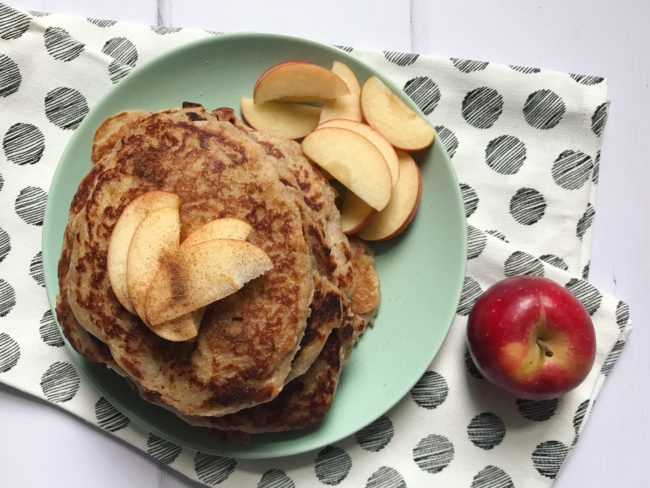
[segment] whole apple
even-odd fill
[[[563,287],[549,279],[532,276],[517,276],[500,281],[491,287],[478,299],[469,316],[467,330],[467,337],[470,353],[477,367],[486,379],[519,398],[537,400],[556,398],[579,385],[589,373],[595,359],[596,343],[594,328],[588,313],[579,300]]]

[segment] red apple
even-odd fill
[[[595,358],[596,344],[594,328],[588,313],[579,300],[563,287],[549,279],[532,276],[517,276],[500,281],[491,287],[478,299],[469,316],[467,331],[469,351],[477,367],[486,379],[519,398],[537,400],[556,398],[579,385],[589,373]]]

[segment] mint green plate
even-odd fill
[[[423,189],[420,207],[409,229],[396,239],[375,246],[382,293],[381,309],[374,327],[365,333],[344,370],[332,407],[322,423],[302,431],[257,435],[248,445],[233,445],[216,440],[207,429],[191,427],[166,410],[145,402],[118,376],[104,366],[87,361],[70,348],[81,371],[101,393],[136,424],[183,446],[209,453],[246,458],[268,458],[306,452],[332,443],[352,434],[383,414],[405,396],[423,373],[441,346],[455,314],[464,276],[466,253],[465,216],[458,184],[449,157],[437,139],[432,147],[415,155],[422,171]],[[118,84],[93,108],[73,135],[60,161],[50,188],[43,231],[43,257],[48,298],[53,309],[58,289],[56,272],[69,205],[80,181],[90,168],[91,141],[95,130],[104,119],[124,109],[154,110],[179,106],[184,101],[200,102],[208,109],[225,106],[238,109],[240,96],[250,96],[258,76],[270,66],[289,60],[303,60],[330,67],[333,60],[340,60],[352,68],[361,83],[376,71],[339,49],[301,39],[268,34],[234,34],[212,37],[177,48],[136,69]],[[413,108],[418,109],[397,86],[379,76]]]

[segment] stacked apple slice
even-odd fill
[[[259,130],[272,130],[294,139],[303,138],[301,151],[327,174],[347,188],[341,208],[343,231],[347,234],[357,233],[366,240],[385,240],[400,234],[412,220],[418,207],[421,194],[421,177],[417,164],[405,151],[416,151],[431,145],[436,135],[432,126],[407,105],[376,76],[369,77],[361,88],[353,71],[342,62],[334,61],[331,70],[311,63],[295,61],[273,66],[261,75],[255,86],[253,99],[241,98],[242,115],[252,127]],[[321,107],[294,102],[323,102]]]
[[[172,341],[184,341],[196,337],[205,306],[238,291],[244,284],[268,271],[273,266],[269,257],[260,247],[246,241],[252,227],[248,223],[232,218],[216,219],[198,228],[180,244],[180,198],[173,193],[162,191],[150,191],[136,198],[125,207],[114,228],[109,242],[107,266],[110,283],[118,301],[130,312],[138,315],[151,330],[162,338]]]

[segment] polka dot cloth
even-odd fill
[[[208,486],[285,488],[311,486],[402,488],[409,486],[544,487],[552,483],[584,427],[599,390],[622,351],[630,326],[630,310],[625,303],[599,291],[585,280],[595,211],[595,190],[609,103],[604,78],[454,58],[436,58],[415,53],[362,51],[348,46],[337,46],[393,79],[429,118],[457,171],[468,223],[467,273],[454,322],[442,350],[398,405],[342,441],[293,457],[259,461],[243,460],[193,450],[139,427],[87,383],[68,351],[46,299],[40,240],[49,185],[59,158],[69,138],[98,100],[131,70],[171,47],[214,34],[194,29],[140,26],[108,20],[22,12],[0,3],[0,203],[5,212],[0,227],[0,381],[61,407],[137,448],[158,462]],[[533,401],[497,395],[474,365],[465,345],[466,318],[479,295],[498,279],[519,274],[545,276],[563,285],[584,303],[597,328],[598,354],[595,366],[584,384],[559,400]]]

